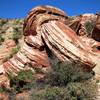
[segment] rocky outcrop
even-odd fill
[[[54,7],[48,6],[39,6],[41,7],[37,7],[31,10],[29,14],[25,20],[24,25],[23,31],[24,35],[24,41],[25,42],[21,43],[21,47],[20,50],[9,59],[1,65],[0,66],[0,74],[5,76],[6,77],[10,74],[17,75],[18,72],[22,70],[25,70],[30,69],[34,72],[36,68],[39,68],[40,69],[39,73],[36,73],[37,78],[43,78],[46,73],[51,70],[52,63],[53,64],[54,64],[58,62],[69,61],[67,62],[79,63],[83,65],[86,69],[91,70],[96,66],[97,62],[97,60],[100,61],[100,52],[98,48],[100,46],[100,42],[96,41],[96,39],[92,38],[93,33],[94,31],[94,27],[97,27],[98,22],[97,24],[96,22],[96,26],[92,25],[88,31],[86,23],[88,23],[86,22],[92,23],[93,20],[95,24],[95,21],[97,17],[97,15],[91,15],[87,14],[80,16],[71,18],[69,17],[62,11],[61,10]],[[10,45],[13,45],[11,44],[7,43]]]
[[[4,93],[0,93],[0,99],[3,100],[9,100],[9,95]]]
[[[0,64],[1,64],[6,61],[9,56],[11,53],[12,49],[16,47],[16,45],[15,41],[14,41],[11,39],[7,40],[6,39],[4,43],[3,43],[1,48],[0,49]]]
[[[44,48],[48,47],[48,48],[53,54],[54,55],[59,59],[57,60],[63,61],[68,60],[66,61],[76,62],[80,62],[84,64],[87,69],[92,69],[95,65],[96,64],[93,58],[97,58],[94,51],[95,48],[93,47],[96,47],[100,45],[100,43],[99,43],[92,39],[84,37],[82,39],[81,35],[80,37],[72,30],[73,28],[72,26],[74,25],[76,21],[75,20],[71,22],[66,14],[61,14],[62,11],[58,10],[58,12],[55,11],[55,8],[54,8],[47,6],[45,7],[39,7],[34,9],[30,12],[28,17],[26,18],[24,26],[24,31],[25,35],[28,35],[25,37],[32,35],[35,37],[36,35],[39,39],[38,40],[39,42],[42,41],[41,46],[39,47],[43,46],[42,44],[44,43]],[[93,15],[86,14],[86,15],[81,16],[77,18],[77,22],[82,26],[84,26],[84,22],[85,23],[91,19],[91,20],[95,20],[97,16]],[[35,48],[36,47],[35,42],[32,46]],[[78,27],[77,32],[81,31]],[[48,8],[50,9],[48,13],[47,7]],[[42,39],[43,40],[40,40],[40,36]],[[40,35],[39,37],[38,35],[39,33]],[[56,13],[55,15],[54,10]],[[40,10],[40,8],[41,9],[41,13]],[[46,10],[42,12],[43,11],[42,10]],[[72,29],[70,28],[71,26],[72,28]],[[92,45],[89,44],[93,43],[92,44]],[[85,33],[84,30],[83,32]],[[38,13],[35,13],[36,12]]]

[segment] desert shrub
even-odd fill
[[[17,53],[19,51],[20,47],[18,46],[14,48],[12,48],[11,55],[13,55]]]
[[[0,43],[1,45],[3,41],[4,43],[4,38],[1,34],[0,37]]]
[[[52,87],[46,89],[46,91],[45,96],[46,100],[64,100],[65,98],[65,100],[69,98],[68,94],[67,93],[67,89],[66,88],[56,87],[54,87],[50,88]]]
[[[87,21],[85,24],[86,32],[89,34],[87,35],[91,35],[91,33],[95,25],[95,21],[91,20],[93,21]]]
[[[5,93],[9,92],[9,89],[5,88],[7,87],[1,86],[0,89],[0,93]]]
[[[33,78],[33,72],[30,70],[24,70],[19,72],[17,78],[20,80],[24,80],[22,81],[29,80],[33,80],[34,76]]]
[[[46,76],[45,83],[44,82],[45,86],[42,89],[38,90],[33,89],[33,91],[31,95],[32,96],[32,100],[93,100],[93,98],[96,93],[96,84],[92,82],[90,82],[90,80],[94,73],[92,72],[94,71],[89,72],[84,69],[83,69],[81,64],[74,64],[66,62],[62,63],[58,63],[57,65],[53,66],[53,71]]]
[[[44,90],[36,91],[35,90],[31,96],[32,100],[70,100],[70,98],[68,94],[67,93],[67,89],[66,88],[58,87],[46,87]]]
[[[96,84],[91,83],[91,84],[88,82],[83,82],[85,83],[79,82],[72,82],[68,84],[67,87],[67,91],[70,96],[70,100],[72,99],[73,100],[73,99],[76,100],[93,100],[93,98],[96,93]]]
[[[24,71],[20,71],[17,76],[9,75],[10,82],[10,86],[13,92],[22,92],[24,90],[28,90],[32,88],[33,86],[34,88],[35,83],[34,79],[35,81],[35,79],[32,71],[30,70],[22,70]]]
[[[5,88],[0,87],[0,93],[1,93],[5,92]]]
[[[18,39],[22,38],[22,33],[17,27],[15,28],[14,29],[14,34],[12,35],[12,39],[16,41],[17,43],[18,41]]]
[[[20,23],[20,19],[16,19],[14,24],[17,25]]]
[[[46,78],[45,82],[50,84],[54,86],[57,85],[61,86],[65,86],[68,84],[66,83],[73,82],[77,82],[81,81],[86,80],[92,77],[94,73],[92,72],[94,71],[89,72],[83,69],[81,65],[79,64],[74,64],[66,62],[62,63],[58,63],[57,65],[53,66],[53,71],[46,76]]]
[[[8,20],[1,19],[0,22],[0,27],[1,27],[8,22],[6,21]]]
[[[93,100],[94,96],[95,98],[96,90],[96,84],[88,82],[71,82],[66,85],[68,86],[61,86],[63,87],[57,86],[48,86],[41,90],[33,90],[31,96],[32,99],[30,100]]]

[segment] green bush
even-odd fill
[[[67,92],[67,89],[66,88],[58,87],[48,87],[43,90],[38,91],[34,91],[32,95],[31,96],[32,100],[70,100],[70,98]]]
[[[93,29],[95,25],[95,22],[93,21],[88,21],[85,23],[85,27],[86,31],[88,34],[90,36]]]
[[[65,87],[51,86],[53,87],[48,86],[47,88],[45,85],[45,88],[40,90],[36,89],[35,89],[31,91],[32,93],[30,95],[31,100],[93,100],[94,97],[96,92],[96,85],[92,84],[93,83],[89,83],[85,82],[87,83],[77,82],[70,82],[72,83],[67,83],[69,84]],[[22,92],[24,90],[22,89],[21,91],[21,88],[17,87],[16,88],[18,92]],[[10,91],[12,92],[8,92],[12,95],[12,93],[13,93],[15,97],[15,91]],[[5,92],[4,89],[3,92]]]
[[[24,71],[20,71],[17,76],[15,76],[11,75],[13,74],[9,75],[10,82],[10,86],[13,92],[22,92],[24,90],[28,90],[32,88],[33,86],[34,88],[35,83],[35,79],[33,75],[33,72],[30,70],[22,70]]]
[[[0,88],[0,93],[6,92],[5,91],[5,89],[1,87]]]
[[[17,40],[22,38],[22,33],[18,28],[14,28],[14,34],[12,35],[12,39],[16,41],[17,42],[19,41]]]
[[[93,100],[93,98],[96,93],[96,84],[91,83],[91,84],[88,82],[83,82],[85,83],[79,82],[71,82],[73,83],[69,83],[67,86],[67,91],[70,96],[70,100],[72,99],[73,100],[74,97],[74,100]]]
[[[57,65],[53,66],[53,71],[46,76],[46,81],[45,79],[46,83],[52,84],[50,85],[57,86],[55,85],[60,86],[65,86],[68,84],[66,83],[73,82],[77,82],[81,81],[86,80],[92,77],[94,73],[92,72],[94,71],[89,72],[84,70],[80,64],[74,64],[66,62],[62,63],[58,63]]]
[[[23,70],[24,71],[20,71],[18,74],[17,79],[20,80],[24,80],[22,81],[29,80],[33,80],[34,76],[33,78],[33,72],[30,70]]]
[[[43,88],[38,90],[34,89],[33,90],[32,94],[31,97],[32,95],[32,100],[93,100],[93,98],[96,93],[96,84],[95,84],[91,82],[88,81],[90,80],[94,73],[92,72],[94,71],[89,72],[84,69],[83,69],[81,64],[74,64],[66,62],[62,63],[58,63],[57,65],[53,66],[53,71],[47,75],[45,80],[46,84],[44,82],[45,86]]]
[[[4,38],[1,34],[0,37],[0,43],[1,45],[3,41],[4,43]]]
[[[5,88],[7,87],[2,87],[1,85],[0,89],[0,93],[5,93],[9,92],[9,89]]]
[[[32,92],[31,97],[32,99],[30,100],[93,100],[94,96],[95,98],[96,90],[96,84],[95,84],[88,82],[70,82],[72,83],[68,83],[67,86],[61,86],[63,87],[57,86],[50,86],[46,87],[45,85],[45,88],[41,90],[35,90],[35,88]]]
[[[14,48],[12,48],[11,55],[13,55],[17,53],[19,51],[20,47],[18,46]]]
[[[0,22],[0,27],[1,27],[5,24],[6,24],[8,20],[1,19]]]

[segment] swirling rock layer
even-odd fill
[[[55,64],[60,61],[60,62],[67,61],[75,63],[81,63],[86,69],[91,70],[95,67],[100,60],[100,52],[98,48],[100,47],[100,41],[96,41],[96,39],[99,40],[94,36],[96,29],[100,34],[100,25],[99,14],[97,15],[91,15],[87,14],[71,18],[67,16],[64,12],[57,8],[49,6],[38,6],[40,7],[33,8],[25,19],[23,31],[24,35],[24,42],[21,47],[17,54],[16,54],[11,58],[1,65],[0,66],[0,74],[6,76],[10,74],[17,75],[18,71],[30,69],[33,70],[36,68],[40,68],[40,72],[36,74],[38,78],[43,78],[43,76],[51,70],[52,63],[53,64]],[[86,25],[87,22],[92,22],[93,19],[95,24],[96,22],[96,25],[93,24],[89,30],[90,31],[87,31],[88,29]],[[0,82],[2,83],[2,79]]]

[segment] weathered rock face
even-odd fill
[[[28,17],[26,19],[24,27],[24,33],[29,37],[30,35],[36,37],[36,36],[40,39],[36,39],[40,42],[40,41],[42,42],[40,47],[42,47],[44,42],[44,48],[48,47],[48,48],[53,54],[54,55],[59,59],[57,60],[63,61],[67,60],[68,61],[75,62],[79,62],[83,63],[86,67],[87,68],[92,69],[95,65],[96,64],[93,58],[97,59],[96,58],[95,52],[93,52],[94,48],[92,47],[97,46],[95,47],[99,46],[99,43],[94,40],[87,38],[86,37],[82,38],[78,36],[77,35],[70,27],[75,24],[76,21],[74,20],[71,25],[71,22],[68,23],[69,19],[67,15],[66,14],[62,14],[63,12],[59,10],[57,11],[56,12],[55,8],[50,7],[51,8],[48,13],[47,7],[49,9],[49,6],[46,7],[39,7],[35,9],[34,9],[30,12]],[[77,20],[78,23],[82,26],[83,24],[91,19],[91,20],[95,20],[96,18],[96,16],[87,14],[87,15],[80,16]],[[33,48],[36,48],[36,43],[33,43]],[[42,10],[44,9],[46,10],[43,13]],[[36,13],[33,12],[38,12],[38,14]],[[80,31],[78,28],[77,31]],[[54,13],[55,11],[56,13],[56,14]],[[41,36],[42,40],[40,38]],[[92,44],[92,45],[89,44],[93,43]],[[41,13],[40,11],[41,8]],[[40,34],[39,36],[37,35]],[[38,23],[35,23],[36,22]]]
[[[0,99],[3,100],[9,100],[9,95],[4,93],[0,93]]]
[[[100,52],[97,48],[100,46],[100,42],[98,42],[92,38],[90,38],[92,33],[91,33],[94,27],[93,26],[91,30],[89,30],[89,35],[86,35],[85,32],[88,33],[88,32],[85,27],[85,23],[92,20],[96,20],[97,16],[95,15],[86,15],[75,17],[74,17],[71,19],[62,11],[56,8],[49,6],[39,6],[41,7],[37,7],[31,10],[29,14],[25,20],[24,25],[23,31],[24,33],[24,44],[23,42],[20,50],[19,50],[17,54],[16,54],[11,58],[5,62],[1,65],[0,66],[0,74],[6,76],[10,74],[17,75],[18,72],[22,70],[32,69],[33,71],[35,68],[39,68],[41,72],[37,73],[36,74],[37,78],[43,78],[43,76],[51,70],[51,65],[56,63],[60,61],[60,62],[67,61],[77,63],[77,62],[83,64],[83,65],[86,69],[91,70],[96,66],[98,60],[100,61]],[[13,45],[11,44],[10,44],[8,45]]]
[[[9,40],[5,40],[4,44],[3,42],[1,49],[0,47],[0,64],[2,64],[7,58],[11,53],[12,49],[16,47],[16,45],[15,41],[14,41],[10,39]]]

